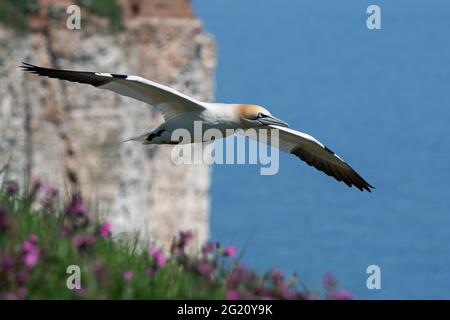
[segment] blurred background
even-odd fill
[[[322,273],[329,270],[335,273],[343,286],[352,290],[356,297],[369,299],[390,298],[450,298],[450,209],[449,202],[450,154],[449,97],[450,61],[450,3],[446,1],[290,1],[269,0],[265,1],[193,0],[194,9],[216,41],[218,56],[216,100],[228,102],[250,102],[265,105],[277,116],[288,121],[290,126],[313,135],[345,159],[377,188],[371,195],[351,189],[300,162],[297,158],[281,153],[280,172],[274,176],[260,176],[257,166],[214,166],[213,171],[211,214],[212,239],[237,242],[239,247],[246,246],[243,260],[262,269],[272,265],[298,272],[300,280],[310,285],[319,284]],[[382,290],[368,290],[366,286],[366,267],[373,264],[379,265],[382,273]],[[372,4],[380,5],[382,30],[368,30],[366,26],[366,8]]]
[[[198,244],[210,239],[224,243],[232,243],[242,250],[243,263],[262,272],[273,267],[297,273],[300,282],[313,289],[320,286],[324,272],[333,271],[342,286],[361,299],[450,299],[450,188],[447,181],[450,176],[449,116],[450,2],[443,0],[347,1],[229,0],[85,0],[75,1],[82,9],[82,29],[73,31],[66,28],[66,8],[74,1],[62,0],[23,1],[1,0],[0,5],[0,168],[5,166],[9,177],[21,182],[39,176],[64,192],[81,189],[100,213],[108,214],[115,236],[136,232],[145,239],[153,238],[167,245],[180,230],[193,230]],[[273,176],[261,176],[257,165],[176,166],[168,162],[170,147],[144,147],[118,142],[162,122],[160,115],[138,102],[86,86],[65,83],[23,74],[17,67],[22,61],[50,67],[135,74],[163,83],[202,100],[262,104],[292,127],[315,136],[347,161],[376,188],[372,194],[351,189],[287,154],[280,154],[280,172]],[[372,4],[380,5],[382,30],[367,30],[367,7]],[[381,267],[381,290],[368,290],[366,269],[370,264]]]

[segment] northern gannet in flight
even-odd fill
[[[137,76],[105,73],[62,70],[38,67],[24,62],[20,67],[25,71],[43,76],[93,85],[98,88],[110,90],[116,93],[136,99],[156,107],[163,115],[165,122],[150,132],[132,139],[148,144],[176,144],[180,141],[171,141],[172,131],[183,127],[193,133],[194,121],[201,121],[205,129],[213,128],[218,129],[225,134],[225,129],[247,129],[251,128],[260,129],[279,130],[279,142],[277,146],[283,151],[293,154],[310,165],[350,187],[354,186],[361,190],[371,192],[372,186],[336,154],[312,136],[289,128],[287,123],[274,117],[268,110],[261,106],[249,104],[225,104],[200,102],[171,88]]]

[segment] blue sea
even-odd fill
[[[262,271],[277,266],[289,273],[297,271],[300,281],[312,289],[320,288],[323,274],[329,270],[336,275],[342,288],[349,289],[357,299],[450,299],[450,0],[345,1],[321,0],[298,1],[290,0],[193,0],[195,12],[203,21],[206,29],[215,39],[218,51],[218,66],[216,76],[216,100],[222,102],[256,103],[268,107],[275,116],[287,120],[292,127],[315,136],[347,161],[377,189],[371,194],[351,189],[287,154],[280,154],[280,172],[273,176],[261,176],[256,165],[217,165],[213,167],[211,225],[212,239],[235,244],[243,251],[243,263]],[[381,7],[382,30],[368,30],[366,9],[371,3]],[[368,265],[378,265],[381,269],[381,290],[369,290],[366,285]]]

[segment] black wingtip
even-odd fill
[[[359,190],[364,191],[364,190],[369,191],[367,192],[371,193],[373,188],[373,190],[377,189],[371,185],[368,183]]]
[[[25,68],[33,67],[35,66],[26,62],[22,62],[22,64],[18,67]]]
[[[38,67],[29,63],[25,62],[22,62],[22,65],[19,66],[19,68],[22,68],[22,71],[27,72],[36,72]]]

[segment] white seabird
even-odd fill
[[[260,129],[279,130],[279,144],[274,144],[280,149],[296,156],[310,165],[350,187],[354,186],[361,190],[370,192],[373,187],[343,160],[315,138],[309,135],[289,128],[286,122],[276,118],[264,107],[251,104],[228,104],[200,102],[171,88],[137,76],[105,73],[62,70],[38,67],[24,62],[21,68],[25,71],[43,76],[93,85],[98,88],[110,90],[116,93],[142,101],[155,107],[162,113],[165,122],[153,130],[131,139],[148,144],[178,144],[180,141],[172,141],[171,137],[174,130],[182,128],[194,133],[194,121],[202,121],[203,129],[216,128],[226,135],[225,129],[247,129],[251,128]],[[191,142],[206,142],[195,140]]]

